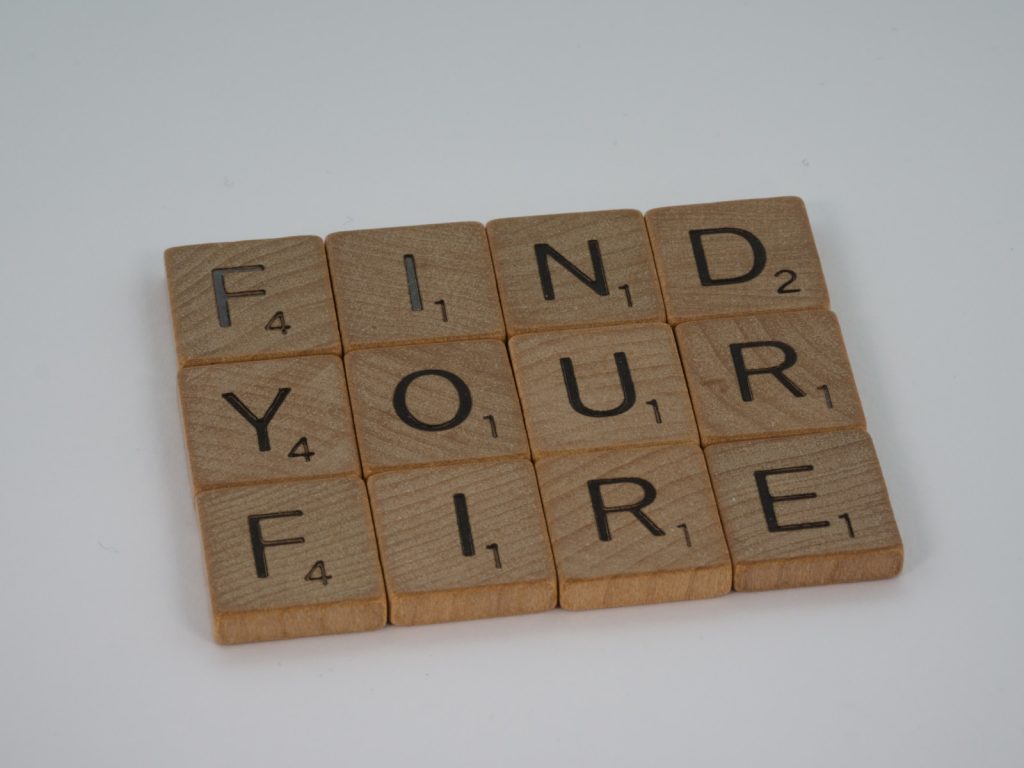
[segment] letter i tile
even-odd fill
[[[734,582],[736,591],[752,591],[885,578],[897,575],[902,568],[903,548],[871,437],[860,429],[751,442],[722,443],[705,449],[725,533],[734,563]]]
[[[393,624],[406,625],[473,619],[543,611],[556,607],[556,577],[532,464],[524,459],[380,473],[370,478],[368,482]]]

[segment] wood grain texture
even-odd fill
[[[378,629],[386,624],[387,604],[365,488],[361,479],[345,478],[268,484],[209,491],[197,495],[196,500],[202,531],[213,613],[215,639],[222,643],[238,643]]]
[[[731,591],[732,568],[702,452],[696,445],[677,445],[662,447],[603,451],[546,459],[537,462],[537,472],[558,573],[560,605],[569,611],[714,597]],[[635,505],[638,515],[626,509],[612,509]]]
[[[529,456],[529,448],[517,394],[505,346],[499,341],[465,341],[355,351],[345,356],[357,434],[365,475],[392,469],[490,459]],[[396,408],[396,395],[408,411],[403,417]]]
[[[899,574],[903,564],[903,548],[873,443],[864,431],[854,430],[770,440],[722,444],[709,447],[706,454],[725,532],[734,563],[734,582],[736,591],[751,591],[887,578]]]
[[[675,442],[697,442],[698,436],[683,372],[669,327],[663,324],[641,324],[606,328],[538,333],[513,337],[508,344],[524,410],[533,456],[539,458],[574,451]],[[566,375],[563,360],[570,361],[576,393]],[[624,369],[620,371],[619,361],[624,361]]]
[[[324,355],[286,359],[210,365],[183,369],[179,374],[181,403],[193,483],[197,489],[265,481],[359,474],[360,468],[342,363],[339,357]],[[265,439],[261,446],[260,433],[252,420],[265,422]]]
[[[519,460],[384,473],[372,476],[368,481],[390,606],[390,621],[401,626],[492,617],[543,611],[555,608],[557,595],[556,577],[533,467],[528,461]]]
[[[341,232],[328,235],[326,245],[344,348],[352,350],[377,346],[483,338],[504,339],[505,332],[484,225],[474,222],[443,224]]]
[[[663,293],[669,322],[673,324],[693,319],[762,312],[829,308],[829,299],[820,261],[803,201],[796,197],[771,198],[658,208],[647,212],[646,219]]]
[[[319,353],[340,354],[341,348],[323,242],[319,237],[307,236],[184,246],[167,249],[165,259],[179,365],[188,365],[272,358]],[[222,302],[218,302],[216,287],[219,281],[224,291]]]
[[[486,224],[508,334],[555,329],[665,320],[661,294],[642,213],[632,210],[605,211],[498,219]],[[550,271],[550,298],[546,298],[537,248],[547,245],[595,284],[590,286],[552,256],[540,257]],[[599,257],[600,273],[595,267],[595,252]]]
[[[864,426],[865,420],[836,315],[826,311],[797,312],[753,315],[688,322],[677,327],[676,333],[703,445],[729,440],[751,439]],[[778,368],[778,373],[756,373],[756,370]]]

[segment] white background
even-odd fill
[[[1021,451],[1024,68],[1020,3],[773,2],[565,4],[123,3],[4,2],[0,11],[0,366],[0,763],[6,765],[187,766],[538,765],[1020,765],[1024,748]],[[611,207],[638,208],[780,194],[804,196],[906,546],[906,571],[897,580],[574,614],[568,612],[227,648],[214,644],[175,391],[176,369],[161,251],[176,244]]]

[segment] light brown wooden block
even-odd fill
[[[664,320],[661,293],[642,214],[633,210],[606,211],[498,219],[486,224],[508,334],[554,329]]]
[[[716,445],[705,450],[722,520],[734,564],[734,582],[736,591],[752,591],[886,578],[897,575],[902,568],[903,548],[871,438],[860,429],[815,435]]]
[[[356,351],[345,356],[357,435],[365,474],[392,469],[510,457],[529,457],[529,447],[505,345],[497,341],[465,341],[442,344],[429,344]]]
[[[697,442],[697,433],[685,380],[669,327],[662,324],[640,324],[607,328],[539,333],[513,337],[509,344],[534,458],[539,458],[574,451],[675,442]]]
[[[399,625],[425,624],[545,611],[555,607],[557,595],[556,576],[532,464],[524,459],[384,473],[371,477],[368,482],[390,605],[390,621]]]
[[[213,612],[215,639],[222,643],[237,643],[377,629],[386,624],[387,604],[365,488],[361,479],[344,478],[257,485],[207,491],[196,496],[203,537]]]
[[[340,353],[341,349],[323,242],[319,237],[308,236],[172,247],[164,253],[178,355],[179,365],[275,358],[314,353]]]
[[[265,481],[359,474],[359,462],[342,365],[340,358],[326,355],[276,360],[211,365],[183,369],[179,374],[180,395],[193,482],[198,489]]]
[[[713,597],[731,591],[732,568],[702,452],[696,445],[673,446],[593,452],[537,461],[537,472],[559,578],[560,605],[570,611]]]
[[[803,201],[796,197],[773,198],[660,208],[647,212],[646,218],[670,324],[701,318],[761,312],[829,308],[828,294],[812,232]]]
[[[484,225],[474,222],[456,223],[343,232],[328,235],[326,245],[343,342],[346,351],[377,346],[483,338],[504,339],[505,332]]]
[[[677,326],[676,333],[703,445],[722,441],[768,437],[864,426],[864,417],[836,316],[827,310],[754,315],[689,322]]]

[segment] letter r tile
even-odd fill
[[[180,397],[193,482],[197,489],[266,481],[359,474],[359,463],[341,359],[329,355],[188,367],[179,372]]]
[[[604,211],[499,219],[487,223],[487,231],[507,328],[510,335],[531,331],[640,322],[665,321],[661,293],[642,213],[632,210]]]
[[[569,611],[712,597],[731,591],[732,567],[702,452],[695,444],[599,451],[539,460],[537,471],[559,577],[560,605]]]
[[[356,477],[245,486],[208,491],[198,494],[196,501],[203,536],[216,639],[222,643],[237,643],[377,629],[386,624],[387,604],[364,482]]]
[[[837,319],[830,311],[798,311],[733,317],[687,322],[675,328],[703,446],[729,440],[753,439],[864,426],[864,416]]]
[[[723,525],[734,564],[734,582],[736,591],[751,591],[887,578],[897,575],[902,568],[903,548],[871,437],[859,429],[820,434],[714,445],[705,450]]]
[[[527,334],[510,338],[509,346],[534,458],[540,458],[574,451],[678,442],[697,442],[697,432],[683,372],[669,326],[662,324],[638,324],[612,327]]]
[[[666,305],[670,324],[701,318],[776,311],[829,308],[828,293],[804,203],[799,197],[781,197],[662,208],[647,211],[646,219]]]
[[[355,425],[365,475],[379,471],[458,462],[529,456],[528,442],[505,345],[501,341],[481,340],[357,350],[345,356]]]
[[[211,363],[264,359],[319,353],[339,354],[341,349],[323,241],[318,237],[306,236],[184,246],[167,249],[165,260],[179,362],[181,366]]]

